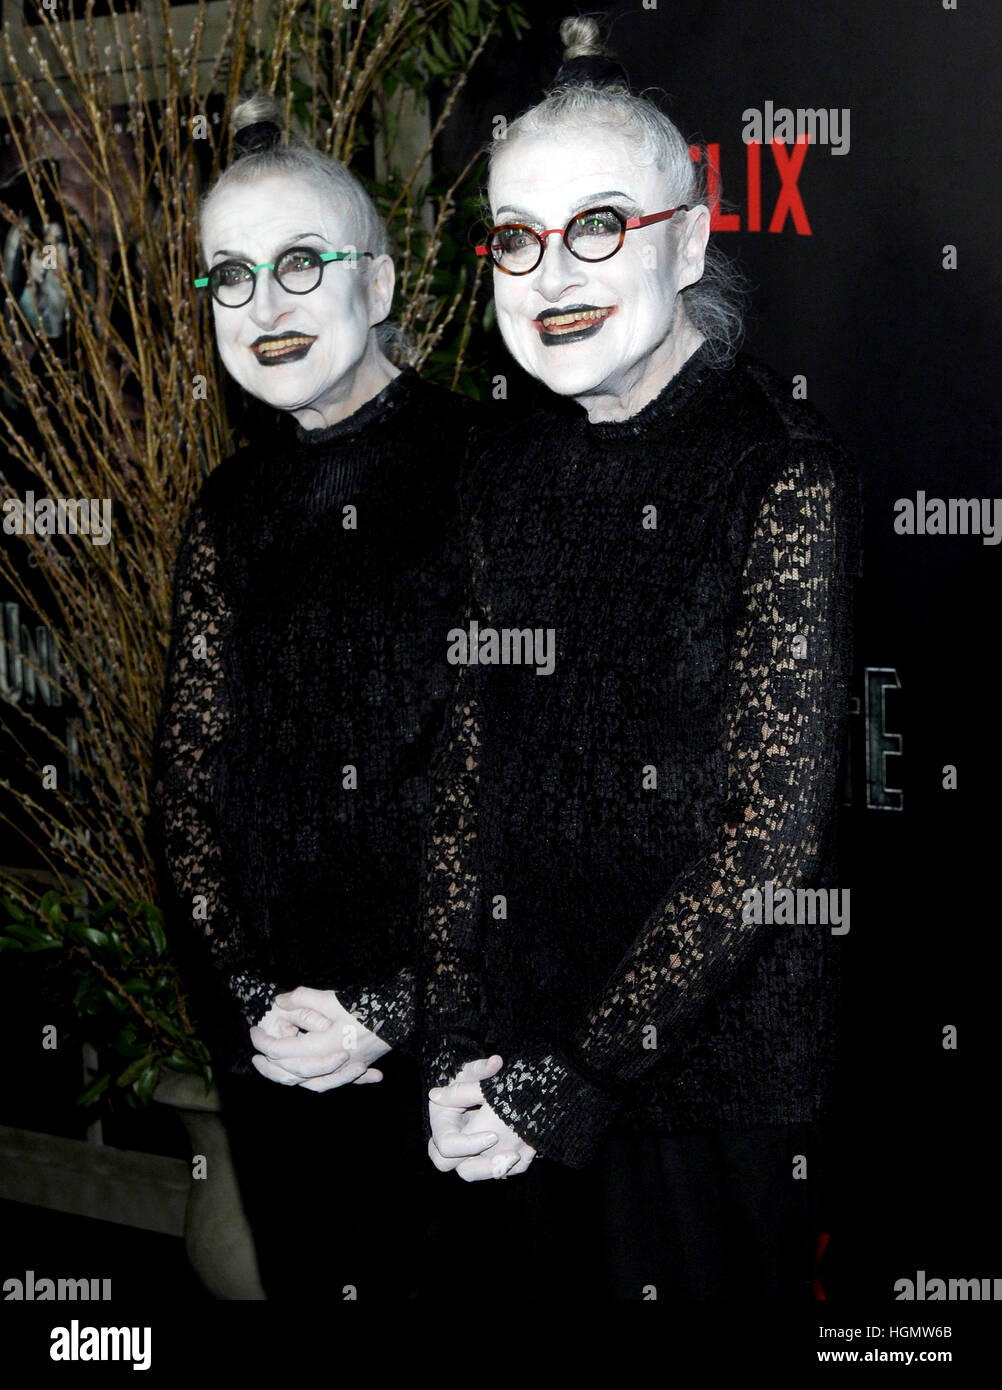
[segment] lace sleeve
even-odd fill
[[[210,1039],[235,1040],[234,1033],[243,1033],[248,1061],[252,1049],[245,1030],[265,1014],[276,992],[274,984],[258,974],[227,893],[218,825],[212,799],[212,762],[227,729],[228,705],[222,657],[230,625],[230,610],[215,542],[204,507],[196,501],[182,538],[175,567],[172,627],[165,688],[154,750],[154,767],[150,803],[164,889],[177,932],[199,932],[197,940],[178,940],[179,956],[193,963],[191,987],[206,1016],[203,1020]],[[208,962],[221,989],[207,990],[198,967]]]
[[[420,989],[423,1070],[429,1087],[450,1084],[466,1061],[484,1056],[484,1047],[478,1031],[482,1004],[478,944],[480,877],[476,861],[479,727],[470,667],[460,668],[445,746],[436,768],[433,811],[427,837]]]
[[[415,976],[412,968],[404,967],[374,987],[362,987],[355,994],[341,1001],[347,1011],[392,1048],[404,1049],[414,1033],[415,1023]]]
[[[791,445],[764,496],[743,574],[744,617],[731,646],[726,713],[727,791],[725,816],[699,860],[677,877],[569,1041],[518,1059],[482,1086],[486,1098],[506,1122],[543,1153],[578,1167],[588,1160],[625,1099],[625,1090],[667,1054],[713,999],[726,992],[754,952],[763,948],[776,928],[745,922],[743,890],[810,886],[835,806],[850,673],[850,619],[853,577],[858,559],[857,492],[840,452],[818,444]],[[643,1046],[645,1026],[656,1027],[657,1048]]]

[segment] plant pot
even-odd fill
[[[192,1181],[185,1214],[185,1243],[189,1260],[206,1289],[218,1300],[264,1301],[266,1297],[260,1282],[253,1239],[243,1208],[231,1159],[217,1088],[207,1089],[199,1077],[166,1071],[153,1094],[154,1099],[175,1109],[188,1135],[192,1153]]]

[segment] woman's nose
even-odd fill
[[[549,232],[544,243],[544,251],[541,263],[536,272],[536,287],[545,298],[556,299],[568,288],[581,282],[582,262],[571,254],[566,245],[563,233],[559,232]]]
[[[289,297],[278,282],[271,270],[259,270],[256,275],[254,293],[250,304],[251,316],[254,321],[264,327],[274,322],[281,313],[291,307]]]

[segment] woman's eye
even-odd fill
[[[591,213],[586,216],[576,220],[576,228],[579,235],[592,236],[618,235],[620,230],[620,220],[610,213]]]
[[[294,272],[309,269],[315,264],[312,254],[305,251],[297,251],[288,253],[281,258],[280,270]]]
[[[218,283],[225,285],[236,285],[247,278],[249,271],[247,267],[232,263],[218,267],[215,273]]]
[[[525,248],[531,244],[535,239],[534,235],[527,229],[521,228],[510,228],[502,230],[496,234],[496,245],[504,252],[514,252]]]

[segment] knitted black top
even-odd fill
[[[216,1060],[238,1073],[250,1071],[249,1025],[262,1017],[275,992],[304,985],[335,990],[343,1003],[392,1045],[412,1030],[413,980],[407,973],[420,901],[422,828],[429,802],[429,770],[453,674],[445,659],[445,635],[462,603],[457,543],[457,477],[474,406],[405,370],[372,400],[338,425],[307,431],[293,421],[283,442],[244,449],[221,464],[206,480],[186,526],[176,565],[172,635],[150,801],[176,948]]]
[[[822,1112],[832,1070],[835,960],[841,943],[828,926],[746,923],[744,890],[839,886],[832,849],[849,680],[852,587],[859,568],[860,502],[856,472],[818,414],[747,356],[720,372],[699,349],[655,400],[623,422],[590,424],[578,405],[553,397],[525,423],[489,434],[467,492],[476,569],[474,617],[482,629],[553,629],[555,661],[551,675],[525,663],[464,665],[448,750],[442,761],[431,847],[421,1004],[429,1085],[450,1081],[464,1060],[498,1051],[506,1065],[482,1090],[500,1116],[543,1155],[581,1166],[612,1126],[656,1133],[811,1121]]]

